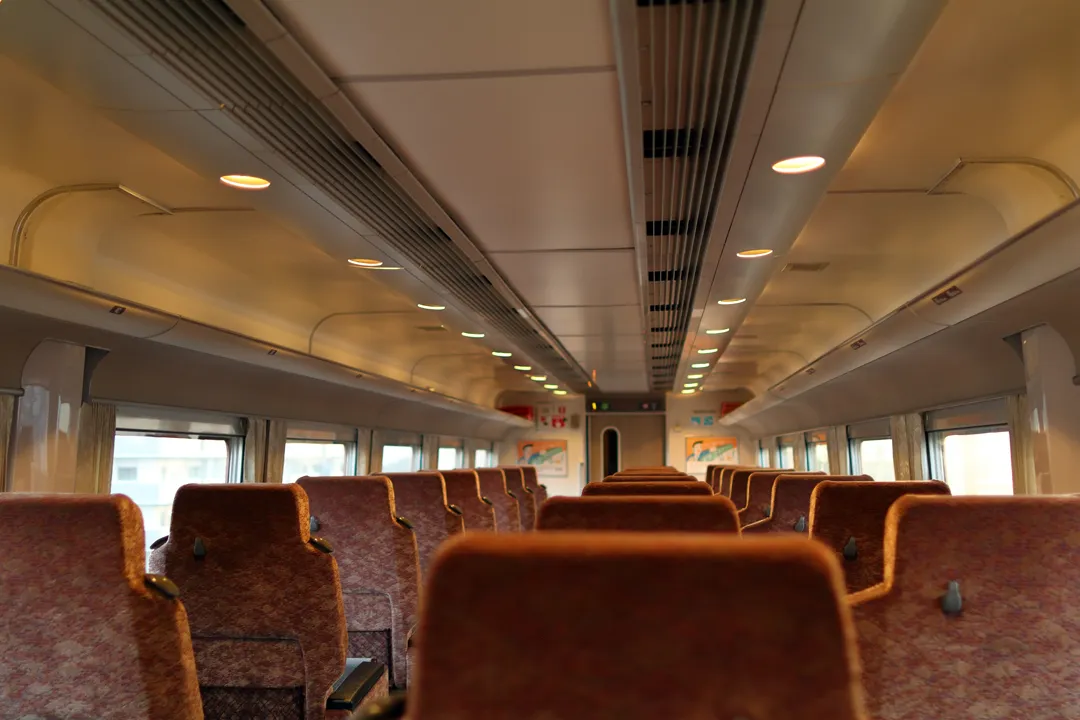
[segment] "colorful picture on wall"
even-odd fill
[[[686,439],[686,470],[687,474],[704,476],[707,470],[708,465],[715,464],[737,463],[737,439],[732,437],[716,438],[697,438],[691,437]]]
[[[525,440],[517,442],[518,453],[517,465],[531,465],[537,468],[537,474],[542,477],[568,477],[568,453],[566,440]]]

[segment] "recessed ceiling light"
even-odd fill
[[[680,392],[683,394],[692,394],[696,391],[693,389],[684,389]]]
[[[696,352],[703,355],[710,354],[718,353],[718,348],[710,348],[708,349],[700,349]]]
[[[772,169],[776,172],[782,174],[798,174],[810,172],[822,168],[826,163],[825,159],[819,156],[800,156],[798,157],[793,157],[778,161],[772,165]]]
[[[417,304],[417,306],[419,309],[431,311],[441,311],[446,309],[445,306],[441,305]]]
[[[765,257],[772,254],[774,250],[768,249],[752,249],[741,251],[736,253],[737,257],[747,259]]]
[[[535,376],[531,376],[530,379],[537,382],[544,382],[548,379],[546,375],[537,375]]]
[[[699,383],[694,382],[692,383],[686,383],[684,384],[684,388],[695,388],[699,386]]]
[[[477,339],[486,337],[484,333],[467,332],[463,332],[460,334],[464,337]]]
[[[381,265],[383,266],[371,267],[367,267],[363,269],[369,270],[388,271],[399,271],[404,269],[400,266],[391,266]]]
[[[710,363],[695,363],[690,366],[695,369],[704,369],[710,367]]]
[[[496,357],[505,358],[512,357],[512,353],[508,352],[498,351],[492,351],[492,355]]]
[[[348,263],[355,266],[367,268],[376,268],[381,267],[385,264],[382,260],[363,258],[348,258]]]
[[[687,375],[688,379],[693,380],[701,379],[705,376],[702,374],[689,374],[691,375]]]
[[[527,365],[516,365],[515,364],[514,369],[518,371],[523,371],[527,372],[532,370],[532,367]]]
[[[220,182],[225,185],[238,189],[247,190],[262,190],[267,188],[271,185],[270,181],[260,177],[238,174],[228,174],[220,177]]]
[[[722,328],[718,329],[714,329],[706,330],[706,335],[717,335],[727,333],[730,331],[730,328]]]
[[[544,388],[549,390],[553,390],[558,388],[558,384],[546,384],[545,383]]]
[[[561,396],[563,396],[567,394],[567,390],[554,390],[553,394]]]
[[[723,305],[735,305],[740,304],[746,301],[746,298],[730,298],[726,299],[718,300],[718,304]]]

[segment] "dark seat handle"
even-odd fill
[[[463,511],[459,507],[453,504],[447,506],[450,511],[454,514],[458,516],[463,516]]]
[[[492,506],[495,504],[489,498],[485,496],[481,496],[481,498],[482,502],[490,506]]]

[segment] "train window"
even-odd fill
[[[932,476],[945,481],[954,495],[1013,495],[1012,456],[1006,400],[999,398],[940,409],[926,413],[925,420]]]
[[[852,440],[851,451],[852,460],[855,467],[854,472],[871,476],[875,481],[895,481],[895,474],[893,454],[893,444],[891,438],[864,438]]]
[[[474,467],[479,468],[485,468],[494,466],[493,459],[493,451],[489,448],[476,448],[474,455]]]
[[[450,446],[439,446],[437,454],[437,470],[450,470],[459,468],[463,463],[463,451],[460,447]]]
[[[785,440],[780,440],[778,444],[779,464],[779,468],[791,469],[795,469],[795,448],[792,442]]]
[[[759,441],[758,456],[758,463],[760,467],[765,468],[771,467],[769,450],[762,441]]]
[[[418,470],[417,456],[419,455],[417,447],[406,445],[383,445],[382,450],[382,461],[380,471],[385,472],[412,472]]]
[[[229,481],[230,457],[231,451],[229,439],[197,436],[159,436],[120,431],[115,437],[111,492],[123,494],[132,499],[142,511],[147,547],[155,540],[168,534],[174,495],[181,485],[192,483],[223,483]]]
[[[806,432],[806,444],[807,470],[816,471],[820,471],[828,473],[830,469],[827,435],[826,431]]]
[[[289,483],[305,476],[342,476],[351,474],[348,465],[348,448],[345,443],[310,441],[303,440],[299,441],[288,440],[285,447],[283,482]]]

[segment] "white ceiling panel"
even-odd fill
[[[343,86],[376,123],[398,152],[457,216],[479,245],[488,251],[538,249],[631,247],[632,241],[617,81],[614,70],[589,73],[394,83],[354,83]]]
[[[597,369],[596,383],[604,393],[619,393],[642,392],[648,390],[648,383],[646,373],[642,371],[606,370]]]
[[[267,0],[267,5],[310,48],[314,48],[330,74],[340,77],[373,77],[515,72],[614,65],[606,0],[332,0]]]
[[[601,335],[562,335],[560,339],[567,350],[575,354],[587,354],[609,349],[620,354],[637,353],[640,357],[642,345],[645,339],[643,335]]]
[[[602,335],[606,336],[625,335],[641,336],[643,332],[640,306],[634,305],[618,306],[564,307],[539,307],[535,309],[539,318],[558,336]]]
[[[517,291],[533,306],[628,305],[638,303],[638,284],[634,253],[630,250],[616,251],[598,251],[526,253],[494,253],[490,257]]]

